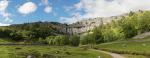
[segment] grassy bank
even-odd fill
[[[99,56],[102,58],[110,58],[112,57],[106,54],[101,53],[97,51],[91,50],[86,50],[82,48],[70,47],[68,47],[64,46],[66,47],[51,46],[0,46],[1,47],[0,50],[0,57],[3,58],[24,58],[32,56],[34,58],[97,58]]]
[[[148,58],[148,57],[141,55],[134,55],[126,54],[122,54],[124,57],[129,58]]]
[[[116,53],[125,54],[139,55],[141,55],[150,56],[150,49],[149,51],[150,47],[150,41],[148,39],[150,39],[150,38],[146,38],[146,39],[144,39],[140,40],[142,39],[137,39],[125,41],[122,41],[118,42],[120,41],[111,43],[106,43],[98,45],[98,47],[99,49],[108,51]]]

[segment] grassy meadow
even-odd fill
[[[64,47],[60,46],[59,47],[57,46],[23,46],[19,45],[21,46],[0,46],[0,58],[25,58],[33,56],[31,57],[34,58],[98,58],[100,56],[102,58],[110,58],[112,57],[106,54],[101,53],[98,51],[93,50],[89,49],[86,49],[74,47],[62,46]]]
[[[138,55],[143,55],[149,57],[150,55],[150,49],[149,51],[150,47],[150,38],[148,37],[149,38],[139,39],[133,39],[125,41],[118,41],[109,43],[105,43],[98,45],[98,48],[102,50],[108,51],[121,54],[127,54],[125,56],[129,57],[130,56],[137,56],[134,58],[137,58]],[[140,57],[143,58],[143,56]],[[128,54],[130,55],[127,55]]]
[[[128,58],[149,58],[149,57],[141,55],[137,55],[125,54],[121,54],[125,57]]]

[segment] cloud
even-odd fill
[[[10,1],[5,0],[1,0],[3,1],[0,1],[0,11],[5,11],[8,6],[9,2]]]
[[[40,1],[43,2],[38,5],[43,5],[41,4],[45,5],[44,12],[47,13],[51,13],[53,8],[52,9],[52,5],[51,7],[48,0],[42,0]]]
[[[11,20],[10,17],[11,15],[12,17],[12,14],[7,12],[2,12],[1,14],[3,17],[5,22],[13,22],[12,18]]]
[[[77,10],[82,10],[86,13],[82,16],[85,18],[101,17],[106,17],[110,16],[119,15],[123,13],[127,13],[129,10],[129,8],[127,8],[118,2],[120,1],[118,0],[109,1],[105,0],[91,0],[87,1],[85,0],[81,0],[80,2],[74,5]]]
[[[37,5],[35,3],[31,2],[27,2],[25,3],[18,8],[18,11],[22,14],[28,14],[33,12],[37,10]]]
[[[0,3],[0,14],[2,17],[0,18],[3,18],[5,22],[12,22],[13,20],[12,19],[8,19],[11,15],[11,13],[8,13],[6,10],[9,4],[9,1],[7,0],[1,0]]]
[[[81,13],[78,12],[76,13],[71,14],[71,17],[60,17],[60,22],[63,23],[68,23],[69,24],[74,23],[78,21],[83,20],[84,19],[79,19],[83,16],[79,14]]]
[[[1,14],[3,17],[7,17],[11,16],[11,13],[5,12],[1,12]]]
[[[104,17],[115,16],[120,15],[124,13],[127,13],[131,11],[146,10],[150,10],[150,0],[87,0],[89,1],[85,0],[80,0],[80,2],[77,2],[79,3],[73,5],[73,6],[75,9],[71,11],[74,11],[74,14],[79,13],[78,16],[80,20],[84,18],[91,18],[100,17]],[[69,14],[73,16],[68,17],[63,17],[63,19],[67,22],[68,20],[68,23],[72,22],[74,20],[74,16],[71,14]],[[84,14],[80,14],[83,12],[84,12]],[[76,21],[78,21],[77,19]]]
[[[8,26],[12,24],[8,24],[0,23],[0,26]]]
[[[46,6],[44,10],[46,13],[51,13],[52,11],[52,7],[48,6]]]

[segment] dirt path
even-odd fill
[[[150,36],[150,32],[146,32],[141,34],[135,36],[135,37],[132,38],[136,39],[142,39],[146,37]]]
[[[119,54],[108,52],[99,50],[101,51],[99,52],[102,52],[106,54],[108,54],[112,56],[112,58],[125,58],[125,57]]]

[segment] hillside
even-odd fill
[[[146,37],[141,39],[137,38],[126,40],[118,41],[106,43],[101,44],[97,46],[100,50],[108,51],[111,52],[121,54],[127,57],[128,58],[149,58],[150,52],[149,50],[150,46],[150,38],[148,37]]]
[[[149,48],[150,48],[149,44],[150,40],[149,38],[150,26],[150,11],[143,11],[139,12],[130,12],[128,15],[124,16],[119,16],[113,17],[113,20],[111,17],[106,20],[105,19],[107,18],[100,18],[85,20],[75,23],[69,25],[55,22],[36,22],[20,24],[12,24],[14,25],[0,27],[0,44],[3,45],[14,45],[10,48],[6,49],[5,48],[10,46],[5,46],[1,49],[7,50],[12,49],[19,49],[23,51],[23,53],[27,53],[28,54],[21,55],[15,54],[11,51],[12,54],[7,54],[9,53],[7,52],[6,51],[2,56],[5,57],[4,55],[11,55],[13,54],[16,55],[20,56],[24,56],[24,57],[31,53],[30,52],[19,47],[18,45],[22,45],[24,46],[23,48],[27,49],[24,45],[31,45],[31,48],[29,49],[37,47],[33,45],[46,45],[42,51],[40,52],[48,53],[46,52],[45,52],[47,48],[46,46],[57,46],[61,47],[70,46],[79,47],[79,49],[77,52],[74,50],[69,50],[69,52],[61,51],[63,50],[56,49],[57,54],[51,55],[54,56],[69,57],[74,55],[70,55],[72,54],[77,55],[77,57],[81,58],[85,56],[78,55],[80,54],[86,54],[85,57],[90,57],[89,55],[93,55],[93,57],[98,57],[98,56],[97,52],[95,55],[94,53],[88,54],[89,53],[88,51],[92,52],[91,51],[94,49],[98,49],[93,51],[95,52],[99,51],[101,56],[105,58],[112,58],[109,56],[116,57],[120,57],[125,58],[123,57],[132,58],[148,58],[150,54]],[[33,50],[33,53],[35,55],[38,53],[37,55],[39,55],[39,51],[34,52]],[[80,52],[84,50],[85,50],[88,52]],[[37,57],[43,57],[42,54],[41,56],[35,56]],[[136,39],[142,37],[144,39]],[[62,56],[62,55],[66,55],[67,56]],[[109,20],[110,18],[110,21],[106,21]],[[17,47],[14,46],[17,45]],[[41,49],[41,48],[42,47],[38,48]],[[52,52],[54,51],[49,51]],[[16,52],[19,53],[21,52]],[[49,55],[52,53],[48,54]],[[117,55],[119,56],[114,56]]]
[[[148,11],[140,11],[136,12],[130,12],[129,14],[117,16],[108,17],[100,18],[101,17],[86,20],[80,21],[69,25],[56,22],[35,22],[20,24],[15,24],[5,27],[1,27],[1,37],[5,37],[14,39],[15,40],[28,40],[39,41],[41,37],[44,42],[47,37],[53,38],[63,37],[65,36],[70,37],[77,34],[82,36],[79,36],[81,41],[80,42],[80,43],[85,44],[92,44],[90,43],[98,44],[100,43],[113,41],[127,39],[127,38],[131,38],[136,35],[144,32],[148,32],[150,30],[149,26],[149,22],[150,20],[148,19],[150,16],[149,17],[150,12]],[[82,33],[87,33],[87,35],[83,35]],[[91,32],[89,35],[88,32]],[[48,39],[46,40],[51,40],[49,39]]]
[[[0,28],[0,38],[3,38],[11,40],[20,41],[30,42],[30,41],[32,42],[33,40],[34,43],[38,42],[39,38],[43,38],[44,39],[49,36],[52,36],[65,35],[67,34],[65,30],[64,32],[66,25],[67,27],[67,25],[55,22],[34,22],[32,23],[17,24],[15,24],[8,26],[4,26]]]
[[[63,27],[64,29],[67,25],[66,24],[62,24],[57,22],[31,22],[31,23],[17,24],[10,25],[9,28],[15,29],[18,30],[25,30],[29,31],[37,29],[39,29],[52,30],[50,31],[54,34],[52,35],[62,34],[67,33],[63,31]]]

